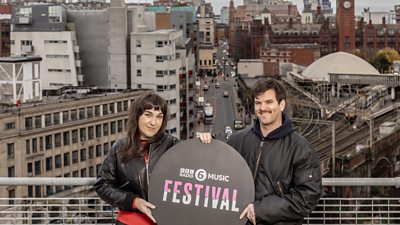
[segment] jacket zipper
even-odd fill
[[[151,157],[151,144],[149,147],[149,150],[147,154],[147,157],[145,157],[146,173],[146,175],[147,187],[149,184],[149,169],[148,171],[149,165],[149,161]]]

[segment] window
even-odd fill
[[[58,112],[54,113],[53,114],[53,124],[56,125],[60,124],[60,113]]]
[[[94,168],[95,167],[91,166],[89,168],[89,177],[94,177]]]
[[[42,126],[42,117],[40,114],[39,116],[35,116],[35,128],[41,128]]]
[[[107,104],[103,104],[103,115],[108,115],[108,105]]]
[[[17,8],[16,11],[16,16],[19,17],[31,17],[32,13],[32,8],[30,7],[26,7],[24,8]]]
[[[117,102],[117,111],[118,113],[122,112],[122,102]]]
[[[123,103],[123,107],[124,111],[128,111],[128,101],[124,101]]]
[[[53,194],[53,186],[46,186],[46,195],[48,196]]]
[[[116,132],[116,122],[114,121],[110,123],[110,132],[111,134],[115,134]]]
[[[79,119],[81,120],[85,119],[85,108],[80,108],[79,111]]]
[[[28,117],[26,118],[25,119],[25,129],[27,130],[31,130],[32,128],[32,117]]]
[[[88,140],[90,140],[94,139],[94,126],[90,126],[89,128],[88,126]]]
[[[142,72],[141,69],[137,69],[137,77],[141,77],[142,76]]]
[[[41,175],[41,161],[39,160],[37,161],[35,161],[35,176],[40,175]]]
[[[101,157],[102,155],[102,147],[99,143],[99,145],[96,145],[96,157]]]
[[[28,177],[32,177],[33,175],[33,167],[32,163],[28,163],[27,166],[27,175]]]
[[[48,150],[52,149],[52,135],[48,135],[46,136],[45,137],[45,142],[46,150]]]
[[[76,129],[74,130],[72,130],[72,143],[77,143],[78,141],[78,130]]]
[[[14,200],[16,196],[15,195],[15,189],[10,189],[12,190],[8,190],[9,203],[10,205],[14,205],[14,201],[13,198]]]
[[[61,168],[62,164],[61,159],[61,154],[57,155],[55,157],[55,168],[58,169],[56,168]]]
[[[69,145],[70,143],[70,136],[68,135],[70,135],[69,131],[67,131],[63,133],[63,144],[65,145]]]
[[[9,168],[8,166],[8,177],[15,177],[15,167],[14,166],[10,166]]]
[[[136,40],[136,46],[137,48],[141,48],[142,44],[141,45],[141,40]]]
[[[163,41],[156,41],[156,47],[163,47]]]
[[[96,138],[102,137],[101,136],[101,125],[96,125]]]
[[[29,155],[30,153],[30,140],[28,140],[30,139],[26,140],[26,155]]]
[[[68,152],[63,154],[65,155],[63,156],[64,160],[64,166],[69,166],[70,164],[70,153]]]
[[[93,118],[93,107],[88,107],[87,110],[87,118]]]
[[[77,110],[75,109],[73,110],[71,110],[71,121],[76,121],[77,119]]]
[[[55,23],[62,22],[62,10],[61,6],[49,6],[48,9],[48,14],[49,22],[51,23]]]
[[[136,58],[136,62],[142,62],[142,58],[141,55],[137,55]]]
[[[78,171],[73,171],[73,175],[72,173],[73,177],[78,177],[79,175]]]
[[[32,141],[32,153],[36,153],[37,151],[37,138],[33,138]]]
[[[5,128],[6,130],[10,129],[14,129],[15,127],[15,122],[8,122],[10,123],[6,123]]]
[[[67,123],[69,120],[69,112],[68,111],[64,111],[63,114],[63,123]]]
[[[61,133],[56,133],[55,136],[55,147],[60,147],[61,145]]]
[[[40,137],[39,140],[39,150],[42,151],[44,150],[44,148],[43,145],[44,147],[43,142],[43,137]],[[35,141],[34,139],[33,141]]]
[[[106,123],[104,124],[103,125],[103,135],[105,136],[109,135],[109,125],[110,124]]]
[[[86,161],[86,148],[84,148],[80,150],[80,158],[81,162],[84,161]]]
[[[51,114],[46,114],[45,117],[45,126],[47,127],[51,125]]]
[[[122,120],[118,120],[117,123],[117,129],[118,133],[121,133],[123,130],[123,125]]]
[[[98,105],[96,106],[95,107],[95,117],[99,117],[100,115],[100,106]]]
[[[88,151],[88,155],[89,159],[93,159],[94,157],[94,147],[93,146],[89,146]]]
[[[74,164],[78,163],[78,150],[76,150],[72,152],[72,164]]]
[[[162,85],[157,85],[156,90],[158,92],[163,92],[164,90],[164,86]]]
[[[39,197],[38,198],[42,197],[41,194],[41,186],[35,186],[35,197]]]
[[[109,106],[109,110],[111,114],[114,114],[115,112],[115,103],[110,103]]]
[[[80,141],[85,141],[86,139],[86,128],[80,128]]]
[[[7,146],[7,157],[8,159],[12,159],[15,157],[14,153],[15,155],[14,150],[14,143],[8,143]]]
[[[53,161],[52,157],[47,157],[46,160],[46,171],[51,171],[53,168],[52,163],[52,159]]]
[[[104,143],[103,146],[104,155],[108,155],[107,154],[109,150],[109,143]]]
[[[87,172],[86,168],[82,169],[81,170],[81,177],[87,177]]]

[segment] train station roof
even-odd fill
[[[380,73],[370,64],[366,61],[359,57],[345,52],[336,52],[323,57],[313,63],[309,66],[303,71],[302,75],[312,80],[317,81],[329,81],[329,73],[350,74],[360,74],[379,75]]]

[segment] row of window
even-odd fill
[[[174,45],[175,41],[167,40],[163,40],[165,41],[157,40],[159,41],[155,41],[155,47],[159,48],[162,47],[167,46]],[[136,40],[136,46],[137,48],[141,48],[142,46],[142,41],[140,40]]]
[[[98,173],[100,169],[101,165],[102,164],[97,164],[95,169],[93,165],[88,168],[83,168],[80,170],[75,170],[71,173],[66,173],[62,176],[65,177],[95,177]],[[45,196],[47,196],[60,192],[64,190],[67,190],[73,188],[70,186],[45,186],[46,190]],[[42,186],[28,186],[28,194],[27,192],[28,197],[44,197],[42,194]],[[11,198],[15,198],[15,189],[13,193],[12,191],[14,189],[10,190],[9,191],[9,197]],[[12,204],[14,203],[9,203]]]
[[[118,133],[122,133],[124,130],[124,125],[126,128],[127,119],[123,120],[113,121],[112,122],[85,127],[78,129],[74,129],[70,131],[66,131],[61,133],[57,133],[53,135],[47,135],[44,137],[34,138],[26,140],[26,155],[34,154],[44,149],[49,150],[60,147],[63,145],[65,146],[73,144],[87,140],[91,140],[105,136],[112,135]],[[54,144],[52,143],[54,139]]]
[[[83,120],[87,118],[99,117],[105,115],[123,112],[124,111],[128,111],[128,99],[126,101],[114,103],[85,107],[77,109],[73,109],[60,112],[49,113],[42,115],[37,115],[33,117],[25,117],[25,129],[30,130],[36,128],[48,127],[53,125],[57,125],[71,121]],[[44,118],[44,124],[42,123]]]
[[[173,76],[177,75],[176,74],[176,70],[156,70],[156,77]],[[136,75],[137,77],[141,77],[142,75],[142,71],[141,69],[137,69],[136,71]]]
[[[103,145],[99,144],[95,146],[90,146],[87,148],[83,148],[79,150],[75,150],[71,152],[67,152],[53,156],[48,157],[44,160],[45,164],[43,169],[42,166],[42,160],[37,160],[33,162],[27,162],[27,177],[39,176],[46,172],[51,171],[54,169],[58,169],[69,166],[79,164],[88,160],[104,156],[107,154],[110,148],[114,144],[115,140],[110,143],[104,143]],[[13,165],[8,168],[8,177],[15,177],[15,170]]]

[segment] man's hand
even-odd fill
[[[152,215],[151,210],[151,209],[155,209],[155,206],[152,204],[148,202],[141,198],[137,198],[136,203],[135,201],[136,207],[137,209],[143,213],[148,217],[155,223],[156,223],[156,221]]]
[[[253,204],[249,204],[243,211],[241,215],[240,214],[240,219],[243,219],[245,215],[254,225],[256,225],[256,218],[254,210],[254,206]]]
[[[208,133],[201,133],[199,134],[199,138],[201,142],[206,144],[210,144],[212,139],[211,133],[207,132]]]

